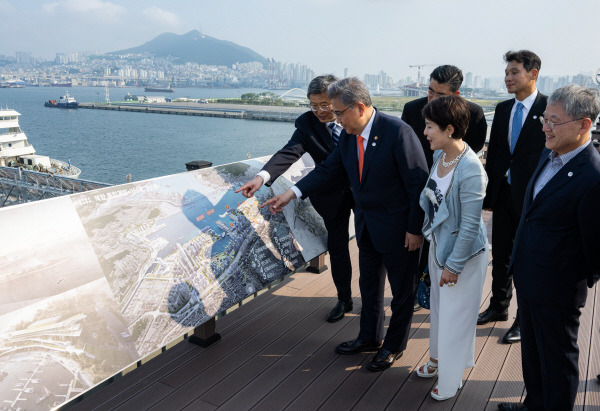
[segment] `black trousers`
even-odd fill
[[[418,260],[419,250],[408,252],[404,244],[400,244],[395,252],[383,254],[376,251],[371,241],[369,232],[365,226],[359,244],[359,262],[360,274],[359,283],[362,300],[362,308],[360,322],[360,332],[358,338],[364,341],[379,341],[384,340],[383,347],[393,352],[403,351],[406,347],[411,326],[415,298]],[[392,313],[387,332],[384,339],[384,293],[386,274],[389,282],[393,297],[390,305]]]
[[[348,192],[344,196],[340,207],[335,215],[324,219],[325,226],[328,232],[327,246],[330,255],[330,259],[332,278],[337,290],[339,301],[348,302],[351,300],[351,292],[352,270],[349,248],[349,223],[351,211],[353,204],[352,194]]]
[[[579,352],[577,341],[580,311],[577,307],[566,308],[542,305],[522,297],[517,293],[521,334],[521,349],[523,376],[527,393],[524,403],[530,410],[559,411],[572,410],[576,398],[579,381],[578,356]]]
[[[492,295],[490,301],[490,308],[496,311],[504,311],[508,309],[512,296],[513,282],[512,274],[508,274],[508,267],[513,248],[513,244],[520,218],[521,210],[515,210],[513,204],[511,193],[511,188],[506,179],[507,178],[503,178],[498,199],[493,209],[492,220],[492,256],[493,260],[492,277]]]

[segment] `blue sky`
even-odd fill
[[[164,32],[182,34],[194,29],[202,30],[204,34],[248,47],[263,55],[280,61],[306,63],[318,73],[331,72],[341,76],[345,67],[352,76],[383,71],[397,79],[418,74],[416,69],[408,66],[420,64],[454,64],[466,71],[488,77],[502,76],[504,68],[501,54],[510,49],[532,48],[542,59],[542,75],[560,75],[594,71],[600,67],[600,41],[597,34],[600,0],[559,1],[509,0],[500,1],[480,0],[278,0],[122,0],[0,0],[0,54],[13,55],[17,51],[31,51],[34,56],[53,58],[57,52],[73,52],[87,50],[111,51],[139,45]],[[421,73],[429,73],[433,67],[425,67]]]

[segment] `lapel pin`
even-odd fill
[[[568,174],[568,177],[572,177],[573,176],[573,172],[568,172],[567,176]]]
[[[374,140],[378,140],[378,136],[376,136],[375,135]]]
[[[533,119],[537,119],[538,118],[536,114],[535,116],[534,114]]]
[[[374,142],[373,141],[372,146],[376,146],[376,143]]]

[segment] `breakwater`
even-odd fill
[[[294,122],[296,118],[308,109],[305,107],[280,107],[276,106],[242,105],[214,103],[200,103],[190,102],[182,103],[178,102],[160,103],[127,103],[115,102],[107,103],[85,102],[79,104],[79,108],[146,113],[163,114],[227,118],[268,121]]]

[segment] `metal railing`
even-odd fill
[[[40,200],[46,198],[56,197],[111,186],[111,184],[97,182],[53,175],[46,173],[27,170],[15,167],[0,167],[0,207]]]

